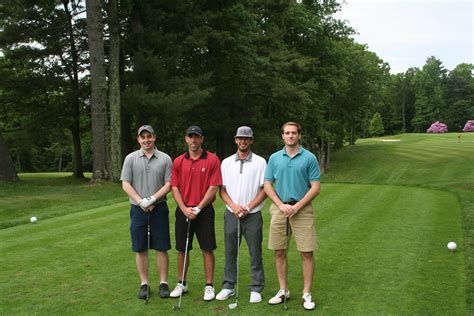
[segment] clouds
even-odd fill
[[[461,62],[473,63],[473,5],[471,1],[463,0],[447,1],[411,0],[383,0],[379,1],[369,0],[346,0],[346,4],[342,4],[342,11],[335,16],[346,21],[359,33],[355,36],[357,42],[368,45],[369,49],[390,64],[393,73],[402,72],[411,67],[422,67],[428,57],[432,55],[441,60],[446,68],[452,69]]]

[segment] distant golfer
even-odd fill
[[[167,251],[171,248],[169,228],[169,211],[166,201],[166,195],[170,190],[170,184],[172,161],[168,155],[155,148],[156,135],[151,125],[143,125],[138,130],[137,140],[142,148],[129,154],[125,159],[121,175],[122,187],[129,197],[131,205],[130,215],[131,221],[130,229],[132,244],[132,249],[136,254],[136,264],[141,283],[138,295],[139,299],[148,299],[150,289],[148,275],[148,225],[150,225],[150,249],[156,249],[156,259],[160,277],[159,294],[161,298],[169,297],[169,288],[167,283],[169,258]]]
[[[320,191],[320,170],[318,162],[314,154],[303,148],[299,143],[301,136],[301,128],[299,124],[294,122],[287,122],[282,127],[282,138],[286,147],[271,155],[265,174],[265,181],[264,188],[266,193],[273,202],[270,207],[271,219],[268,246],[275,251],[276,268],[280,289],[276,295],[269,300],[269,304],[279,304],[291,297],[287,285],[287,241],[289,237],[286,230],[287,218],[289,219],[290,230],[293,235],[302,258],[303,284],[303,307],[308,310],[314,309],[316,304],[312,301],[311,290],[314,268],[313,252],[316,245],[316,236],[313,209],[311,203]]]
[[[197,126],[190,126],[186,132],[185,140],[188,146],[187,152],[176,158],[173,163],[171,180],[172,194],[177,204],[175,228],[176,246],[178,253],[178,274],[179,282],[170,295],[174,299],[188,292],[188,286],[186,282],[186,275],[190,260],[188,254],[185,267],[184,262],[186,247],[188,220],[192,221],[190,226],[188,252],[192,249],[192,241],[195,234],[199,242],[203,257],[206,281],[203,300],[208,301],[215,299],[213,282],[215,259],[213,251],[217,248],[214,225],[215,213],[212,203],[215,199],[219,187],[222,183],[222,179],[219,160],[217,156],[201,148],[204,139],[202,129]]]
[[[260,211],[263,207],[266,195],[263,189],[266,160],[251,151],[251,145],[254,141],[253,132],[250,127],[243,126],[238,128],[235,137],[235,142],[237,146],[237,153],[223,160],[221,167],[223,181],[223,185],[220,190],[220,196],[226,204],[226,209],[224,217],[224,227],[226,255],[224,274],[223,288],[216,298],[218,300],[226,300],[231,296],[235,295],[235,286],[237,279],[237,242],[237,226],[240,218],[240,234],[244,236],[247,242],[250,255],[250,266],[251,278],[249,287],[250,293],[250,303],[257,303],[262,300],[260,292],[264,289],[264,270],[262,260],[262,231],[263,219]]]

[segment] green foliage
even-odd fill
[[[384,127],[381,115],[379,114],[381,113],[375,112],[370,122],[369,127],[368,129],[371,136],[380,136],[384,134]]]

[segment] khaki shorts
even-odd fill
[[[316,235],[313,209],[311,203],[310,203],[301,209],[291,218],[289,220],[290,225],[289,234],[293,235],[299,252],[313,252],[316,247]],[[286,249],[287,245],[286,226],[286,218],[276,205],[272,203],[270,207],[271,221],[269,235],[268,248],[272,250],[279,250]]]

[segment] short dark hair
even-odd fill
[[[284,128],[289,125],[292,126],[296,126],[297,128],[298,134],[301,134],[301,127],[298,123],[294,122],[290,122],[292,121],[284,123],[281,129],[283,135],[284,131]]]

